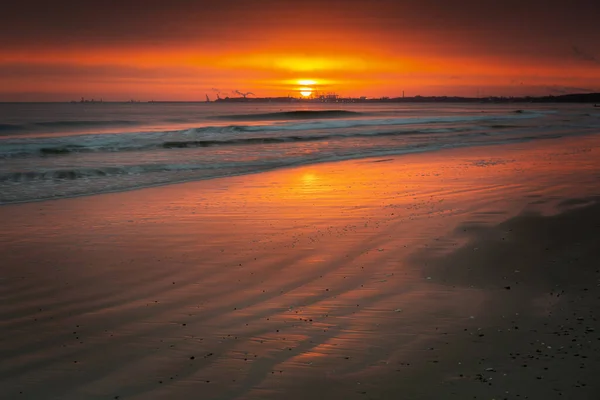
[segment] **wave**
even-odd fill
[[[286,123],[266,125],[255,125],[235,126],[234,129],[244,132],[260,132],[258,131],[270,132],[296,130],[329,129],[355,128],[373,126],[410,125],[427,124],[458,123],[462,122],[469,123],[473,123],[487,121],[494,122],[498,121],[527,119],[540,117],[544,115],[540,113],[522,113],[511,115],[451,116],[419,117],[399,118],[371,118],[344,120],[318,121],[310,121],[302,123]]]
[[[10,153],[5,153],[3,157],[22,157],[35,155],[48,156],[56,156],[74,153],[109,152],[132,151],[138,151],[156,149],[168,149],[185,148],[244,145],[278,144],[296,142],[313,142],[340,139],[411,135],[440,134],[470,132],[471,128],[459,128],[408,130],[399,130],[356,132],[321,134],[275,136],[241,137],[231,137],[220,139],[213,138],[189,140],[185,135],[177,140],[167,140],[163,141],[157,140],[142,142],[131,141],[119,143],[113,143],[109,141],[103,143],[93,143],[88,146],[71,144],[59,144],[52,146],[47,145],[42,147],[33,144],[28,147],[22,147]]]
[[[290,157],[283,159],[235,161],[212,163],[201,163],[171,164],[167,163],[151,164],[137,164],[124,166],[81,167],[59,168],[44,168],[22,171],[12,171],[0,174],[0,183],[29,183],[38,181],[70,181],[109,177],[114,177],[130,175],[143,176],[153,173],[178,172],[202,172],[203,179],[234,174],[258,172],[286,166],[301,165],[309,163],[369,157],[380,155],[387,155],[407,153],[418,151],[424,151],[430,147],[435,148],[437,145],[417,144],[392,149],[358,149],[336,154],[325,153],[306,156]],[[176,174],[172,176],[173,180],[177,178]]]
[[[162,143],[161,147],[166,148],[210,147],[215,146],[240,145],[265,144],[271,144],[297,142],[307,142],[328,140],[335,139],[346,139],[372,137],[394,136],[398,136],[416,134],[439,134],[469,130],[465,129],[433,129],[394,131],[365,132],[349,133],[345,134],[311,135],[299,136],[301,135],[263,137],[237,138],[225,140],[202,140],[180,141],[170,141]]]
[[[208,126],[172,131],[138,132],[107,134],[93,134],[72,136],[7,139],[0,142],[0,158],[40,156],[56,156],[84,152],[105,152],[138,151],[152,149],[163,149],[236,145],[271,144],[294,142],[307,142],[325,140],[418,134],[468,133],[474,129],[508,130],[519,127],[513,120],[536,117],[541,114],[532,114],[471,116],[444,116],[412,118],[388,118],[342,119],[323,121],[292,122],[254,125],[238,125]],[[487,123],[480,126],[481,121]]]
[[[132,126],[140,124],[136,121],[126,120],[112,120],[108,121],[98,120],[59,120],[57,121],[46,121],[32,122],[24,124],[0,124],[0,132],[5,134],[13,132],[19,132],[27,130],[33,131],[37,131],[41,129],[49,129],[53,130],[60,129],[70,129],[93,128],[103,127],[126,126]]]
[[[23,126],[22,125],[8,124],[0,124],[0,131],[13,130],[18,130],[23,128]]]
[[[269,120],[294,120],[317,119],[359,117],[367,115],[366,114],[358,112],[343,110],[295,110],[297,111],[292,111],[269,113],[255,114],[231,115],[216,117],[218,119],[231,120],[235,121],[242,120],[254,121]]]
[[[112,120],[108,121],[96,120],[65,120],[61,121],[49,121],[37,122],[30,124],[37,127],[52,128],[75,128],[88,127],[109,126],[132,125],[138,124],[138,122],[129,120]]]
[[[236,161],[209,163],[178,163],[138,164],[123,166],[82,167],[60,168],[42,168],[24,171],[15,171],[0,173],[0,183],[23,183],[41,181],[71,181],[84,179],[133,175],[143,175],[157,173],[197,172],[202,171],[202,175],[196,177],[204,179],[233,174],[258,172],[284,166],[301,165],[309,163],[394,155],[448,148],[471,146],[473,143],[466,141],[438,142],[405,144],[399,147],[382,147],[370,148],[350,147],[343,151],[317,153],[305,156],[289,157],[283,159]],[[478,142],[479,145],[486,144],[497,144],[545,139],[556,139],[564,136],[555,134],[551,135],[516,137],[511,137],[492,141]],[[178,143],[177,147],[187,147],[204,146],[206,143],[187,142]],[[288,136],[287,140],[297,140],[297,138]],[[176,175],[172,175],[172,179],[178,179]],[[378,162],[390,161],[386,159]],[[305,137],[298,140],[306,140]]]
[[[84,178],[104,177],[108,176],[129,175],[135,175],[144,173],[193,170],[210,168],[206,166],[179,164],[149,164],[147,165],[138,165],[118,167],[78,168],[48,169],[12,172],[0,174],[0,182],[22,182],[52,180],[74,180]]]

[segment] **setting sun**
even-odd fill
[[[314,90],[315,89],[311,86],[317,85],[317,81],[312,79],[301,79],[297,80],[298,85],[302,85],[305,86],[298,89],[298,90],[303,97],[308,97],[312,95]]]
[[[318,83],[314,80],[308,79],[302,79],[297,81],[298,84],[308,86],[312,85],[316,85]]]

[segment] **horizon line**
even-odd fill
[[[302,102],[343,102],[347,100],[362,102],[393,101],[404,101],[428,99],[449,99],[469,101],[483,101],[491,99],[500,100],[529,100],[542,99],[563,98],[571,96],[600,96],[600,92],[576,92],[553,95],[553,94],[533,96],[532,95],[512,96],[502,96],[494,95],[482,97],[476,97],[449,95],[411,96],[391,96],[369,97],[365,96],[355,97],[344,97],[337,95],[328,98],[327,96],[306,98],[304,97],[280,96],[254,97],[233,97],[219,98],[211,101],[201,100],[110,100],[99,99],[82,100],[38,101],[34,100],[30,101],[0,101],[0,104],[46,103],[69,104],[97,104],[108,103],[141,104],[164,103],[217,103],[240,102],[250,102],[264,100],[292,100]],[[587,100],[590,101],[600,101],[600,98],[595,100]],[[322,100],[334,100],[332,101],[320,101]]]

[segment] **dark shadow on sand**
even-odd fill
[[[412,261],[423,266],[425,275],[434,277],[436,282],[459,287],[470,287],[482,289],[497,289],[512,290],[520,287],[534,293],[563,290],[570,286],[584,283],[595,275],[600,267],[600,197],[562,201],[559,206],[561,213],[549,216],[531,213],[523,214],[505,221],[495,226],[465,223],[456,230],[458,235],[467,235],[468,242],[449,254],[445,251],[438,252],[422,251],[413,256]]]

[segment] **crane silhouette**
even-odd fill
[[[255,94],[251,92],[248,92],[244,93],[238,90],[235,90],[234,93],[235,93],[242,96],[243,98],[247,98],[248,95],[252,95],[255,96]]]

